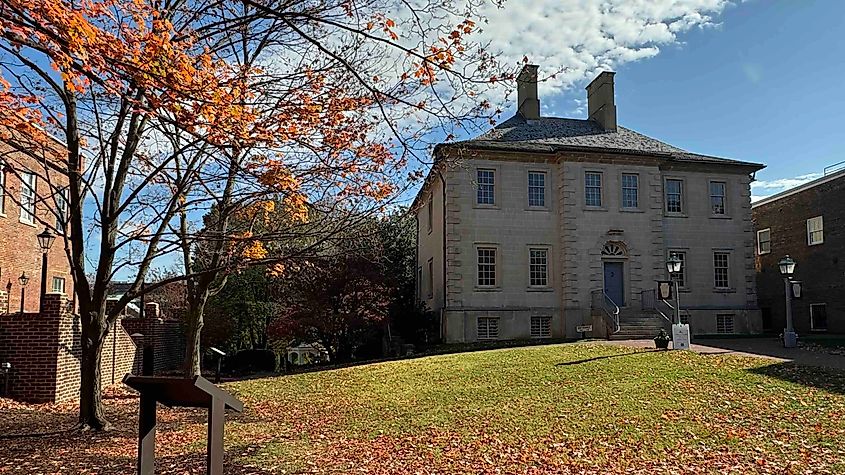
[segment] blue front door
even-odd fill
[[[625,305],[624,292],[623,263],[621,262],[604,262],[604,290],[606,294],[616,305],[621,307]]]

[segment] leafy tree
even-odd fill
[[[200,334],[203,303],[225,280],[225,276],[248,265],[270,265],[283,257],[269,254],[262,244],[301,235],[301,227],[268,228],[266,235],[228,226],[233,213],[251,212],[282,199],[290,213],[305,222],[309,204],[342,200],[348,212],[388,198],[403,187],[401,173],[409,159],[428,149],[425,138],[433,126],[447,133],[497,114],[483,95],[499,78],[506,77],[482,45],[471,42],[477,4],[425,3],[333,0],[318,3],[259,0],[201,2],[190,0],[2,0],[0,11],[0,138],[14,151],[43,165],[38,177],[56,197],[60,191],[51,181],[54,172],[68,177],[67,213],[56,213],[68,231],[62,238],[73,276],[82,326],[79,425],[98,430],[109,425],[103,413],[100,368],[103,342],[123,307],[146,292],[185,279],[193,333]],[[142,285],[160,258],[176,253],[184,258],[183,274]],[[119,273],[134,273],[132,285],[115,306],[106,309],[109,282]],[[213,243],[203,265],[194,265],[192,251],[200,243]],[[221,212],[215,224],[200,226],[196,221],[216,205]],[[17,170],[11,154],[6,164]],[[54,228],[54,218],[40,224]]]
[[[319,342],[326,348],[332,361],[341,362],[350,361],[358,348],[374,335],[388,317],[392,290],[380,268],[369,259],[362,256],[350,254],[331,258],[315,259],[303,264],[301,269],[289,277],[283,285],[286,290],[279,316],[273,321],[270,332],[276,339],[293,339],[306,342]]]

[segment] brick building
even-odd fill
[[[668,321],[660,317],[654,295],[657,280],[667,279],[666,261],[671,254],[682,260],[681,285],[682,320],[688,321],[694,334],[756,333],[761,330],[754,271],[754,237],[751,219],[750,184],[760,164],[688,152],[618,125],[614,94],[614,73],[603,72],[587,88],[589,118],[585,119],[541,117],[537,91],[537,66],[527,65],[518,77],[518,113],[477,138],[435,147],[435,164],[413,205],[417,218],[418,296],[440,317],[441,335],[447,342],[579,336],[578,325],[592,325],[592,336],[651,337]]]
[[[61,169],[61,154],[49,154],[49,148],[43,146],[43,151],[31,151],[24,153],[12,149],[7,145],[0,143],[0,288],[9,294],[9,301],[0,310],[0,314],[20,312],[21,286],[18,278],[24,273],[30,278],[24,290],[24,312],[38,312],[41,282],[42,252],[36,236],[47,228],[57,236],[48,254],[48,266],[46,292],[64,293],[73,300],[73,281],[65,248],[64,231],[67,227],[64,222],[67,206],[67,177],[55,169]]]
[[[839,170],[813,181],[756,202],[752,205],[752,214],[757,238],[756,259],[758,298],[762,313],[764,330],[780,333],[785,327],[785,289],[777,262],[787,254],[797,262],[794,278],[803,282],[803,298],[793,301],[793,320],[798,334],[814,332],[845,333],[845,262],[843,258],[845,245],[845,170]]]

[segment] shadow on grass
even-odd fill
[[[756,374],[823,390],[841,395],[845,395],[845,371],[836,369],[805,366],[790,362],[785,362],[749,369],[748,371]]]
[[[600,356],[579,360],[558,363],[554,366],[569,366],[587,363],[595,361],[613,358],[642,354],[654,353],[655,352],[664,351],[666,350],[650,349],[645,350],[619,354]]]

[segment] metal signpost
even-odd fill
[[[239,412],[243,412],[243,403],[230,394],[200,376],[189,378],[150,376],[137,376],[129,374],[122,382],[140,393],[140,399],[137,474],[142,475],[150,475],[155,473],[156,405],[160,403],[168,407],[192,407],[208,409],[207,464],[207,475],[223,475],[223,429],[226,408]]]

